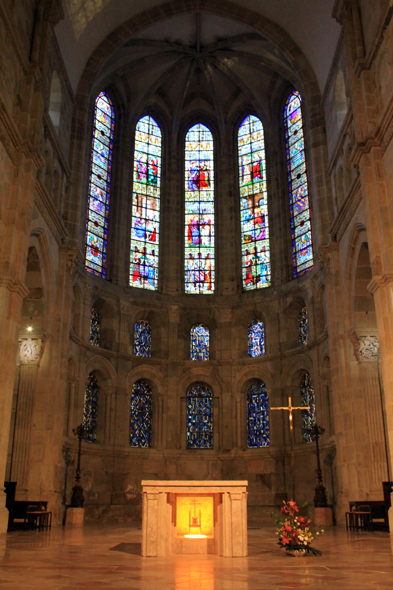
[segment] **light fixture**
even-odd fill
[[[32,326],[28,326],[27,329],[28,332],[32,332],[33,331],[33,327]]]

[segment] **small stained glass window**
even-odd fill
[[[187,396],[187,449],[193,448],[206,449],[213,448],[213,399],[212,394],[209,388],[202,384],[195,384],[189,390]]]
[[[132,218],[130,265],[130,286],[151,290],[157,290],[158,274],[159,248],[160,191],[161,181],[161,131],[155,120],[150,116],[144,116],[137,123],[135,134]]]
[[[92,371],[88,377],[88,381],[85,392],[84,406],[83,425],[85,429],[84,441],[89,442],[96,442],[97,416],[99,388],[96,377]]]
[[[264,325],[260,320],[256,320],[249,324],[248,329],[248,353],[249,357],[259,357],[263,356],[265,351],[264,329]]]
[[[310,410],[305,410],[301,412],[302,416],[303,442],[308,443],[313,442],[314,438],[309,431],[314,428],[316,422],[315,403],[315,397],[314,390],[311,384],[310,374],[307,371],[303,376],[301,382],[301,406],[310,407]]]
[[[204,361],[209,359],[209,329],[201,324],[192,327],[190,333],[190,356],[191,360]]]
[[[142,320],[135,323],[134,338],[134,352],[135,356],[139,356],[148,358],[151,357],[151,329],[149,323],[146,321]]]
[[[91,311],[90,334],[90,344],[95,346],[99,346],[100,342],[100,332],[101,328],[100,323],[100,315],[97,309],[93,307]]]
[[[302,100],[299,92],[294,91],[289,95],[284,112],[284,118],[286,141],[287,169],[290,204],[290,213],[293,267],[294,277],[298,277],[313,267],[313,251],[311,218],[307,166],[305,150],[303,118],[302,109]]]
[[[299,342],[300,346],[306,346],[308,343],[308,319],[307,308],[303,307],[298,317],[299,331]]]
[[[86,226],[85,266],[88,271],[105,279],[106,269],[107,241],[111,175],[113,140],[114,133],[115,115],[111,100],[105,92],[101,92],[96,99],[93,129],[88,206]]]
[[[269,400],[264,382],[260,380],[256,380],[249,388],[247,394],[247,419],[248,439],[247,446],[250,448],[257,448],[269,446],[270,442],[269,406]]]
[[[143,381],[137,381],[133,386],[130,408],[130,446],[135,447],[148,448],[151,444],[152,407],[152,394],[151,389],[148,384]]]
[[[239,173],[240,204],[242,252],[242,264],[243,286],[244,290],[253,290],[270,286],[271,281],[269,231],[265,155],[264,132],[260,119],[253,115],[246,117],[240,126],[238,134],[238,151]]]
[[[214,293],[215,277],[214,228],[214,162],[213,139],[211,131],[205,126],[201,124],[197,124],[190,128],[186,136],[185,147],[185,292],[193,294],[210,294]]]

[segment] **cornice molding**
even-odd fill
[[[377,292],[379,288],[385,287],[393,283],[393,273],[385,273],[382,275],[375,275],[372,279],[367,286],[367,290],[373,295]]]
[[[6,287],[9,291],[17,293],[23,300],[29,294],[29,290],[25,284],[16,281],[10,277],[0,277],[0,287]]]

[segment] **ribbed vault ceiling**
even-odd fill
[[[253,108],[267,119],[271,111],[269,101],[274,94],[274,87],[288,81],[296,86],[297,78],[286,56],[270,42],[250,28],[208,13],[187,13],[174,18],[169,22],[153,26],[133,37],[112,54],[97,80],[98,85],[121,79],[127,93],[126,100],[137,115],[150,103],[160,100],[175,128],[179,122],[180,117],[199,109],[213,115],[221,124],[238,109],[245,105]]]
[[[162,0],[63,0],[66,18],[56,26],[56,32],[72,85],[76,89],[81,75],[91,54],[109,34],[132,17],[149,9],[162,4]],[[300,47],[313,67],[322,91],[325,84],[341,28],[331,17],[334,0],[236,0],[232,4],[258,13],[276,23],[286,31]],[[221,19],[220,28],[213,18],[204,24],[200,41],[204,49],[204,55],[199,55],[200,59],[210,61],[214,50],[216,60],[220,49],[220,62],[225,63],[225,51],[233,52],[235,45],[240,59],[240,44],[234,38],[247,32],[238,32],[243,27],[232,21]],[[154,26],[146,33],[138,34],[138,38],[168,40],[178,46],[172,49],[180,55],[182,45],[190,53],[192,49],[194,31],[189,27],[177,29],[176,16]],[[233,39],[224,47],[211,47],[207,52],[207,47],[217,43],[222,39]],[[243,48],[249,51],[252,43],[251,35]],[[168,47],[161,45],[157,52],[167,51]],[[259,54],[263,44],[259,42],[257,51],[250,52]],[[269,48],[270,59],[274,59],[274,52]],[[193,17],[193,14],[185,14],[186,20]],[[254,48],[259,41],[254,38]],[[239,21],[243,20],[239,11]],[[256,31],[248,29],[248,34]],[[131,43],[129,49],[133,48]]]

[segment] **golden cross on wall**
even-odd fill
[[[292,406],[292,398],[288,396],[288,406],[286,407],[271,407],[270,410],[285,410],[289,411],[290,430],[292,431],[293,429],[293,419],[292,412],[295,410],[311,410],[310,406],[306,406],[296,407]]]

